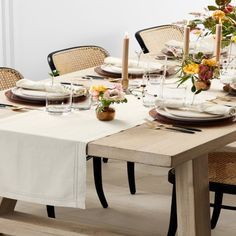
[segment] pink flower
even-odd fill
[[[115,89],[108,90],[104,92],[103,97],[103,99],[108,100],[116,101],[120,101],[125,99],[124,93],[119,90],[115,88]]]
[[[207,80],[212,79],[213,75],[213,68],[210,67],[206,65],[200,64],[199,67],[199,71],[198,76],[199,74],[199,79],[203,80]]]

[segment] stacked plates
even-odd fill
[[[219,123],[223,121],[230,120],[232,121],[235,117],[236,116],[228,115],[218,115],[201,112],[187,110],[175,109],[166,108],[162,109],[158,109],[152,110],[150,111],[150,115],[154,118],[164,121],[168,122],[184,124],[190,124],[209,125]]]
[[[16,87],[11,89],[12,94],[20,98],[31,100],[45,101],[46,99],[46,92],[44,91],[33,90],[25,89]]]

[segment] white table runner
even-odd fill
[[[95,110],[83,111],[63,116],[56,116],[50,115],[43,111],[37,111],[29,112],[0,120],[0,148],[1,152],[0,159],[0,196],[21,200],[50,205],[61,206],[85,208],[86,178],[86,149],[87,143],[96,139],[119,132],[143,123],[143,119],[148,116],[148,109],[143,107],[141,101],[132,96],[128,96],[128,104],[120,104],[116,106],[116,116],[115,120],[108,122],[102,122],[96,119]]]

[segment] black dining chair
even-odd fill
[[[208,154],[208,162],[209,184],[209,190],[214,193],[214,203],[210,203],[210,205],[213,209],[211,220],[211,229],[215,228],[218,221],[220,215],[221,209],[236,210],[236,207],[222,204],[223,200],[223,194],[236,194],[236,153],[230,152],[216,152]],[[177,229],[177,217],[176,196],[175,173],[173,167],[168,174],[168,180],[172,185],[173,183],[172,196],[171,209],[169,227],[167,236],[175,236]]]
[[[183,41],[183,30],[181,27],[174,25],[159,25],[161,26],[156,26],[140,30],[135,33],[135,37],[137,40],[144,54],[145,53],[160,53],[162,49],[163,49],[166,42],[170,40],[174,40]]]
[[[103,48],[98,46],[92,45],[86,45],[84,46],[79,46],[55,51],[49,54],[47,58],[48,63],[50,68],[52,72],[57,71],[57,76],[72,72],[89,68],[99,66],[103,64],[104,60],[110,54]],[[95,187],[100,201],[103,208],[107,208],[108,204],[103,190],[102,179],[102,170],[101,159],[103,159],[103,163],[107,163],[109,158],[93,157],[89,156],[86,160],[93,159],[93,168]],[[131,194],[135,194],[136,190],[135,183],[134,167],[134,163],[130,162],[127,162],[127,168],[129,188]],[[54,207],[50,206],[48,209],[53,215]]]

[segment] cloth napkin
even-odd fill
[[[191,105],[187,105],[183,102],[172,99],[164,100],[157,99],[155,103],[155,105],[159,108],[167,107],[168,108],[181,109],[185,108],[188,110],[194,111],[197,112],[202,112],[211,114],[216,115],[232,115],[232,116],[236,114],[236,107],[230,107],[223,105],[218,104],[214,104],[207,102]]]
[[[32,90],[43,91],[47,92],[56,93],[60,93],[67,94],[72,91],[74,94],[79,95],[86,95],[87,91],[87,90],[85,87],[81,86],[76,86],[57,84],[59,83],[52,85],[44,82],[38,81],[34,81],[27,79],[22,79],[18,81],[17,80],[16,85],[17,87]]]
[[[183,49],[184,45],[184,42],[182,41],[172,40],[170,40],[166,42],[165,45],[165,46],[170,47],[176,48]],[[190,46],[189,44],[190,49],[194,49],[195,47],[195,42],[190,42]]]
[[[163,70],[165,66],[160,63],[156,62],[151,62],[140,60],[138,63],[138,60],[130,59],[129,59],[128,63],[128,67],[131,68],[141,68],[145,70],[149,69],[150,70],[152,71],[157,70]],[[104,60],[104,64],[107,64],[116,66],[121,68],[122,66],[122,60],[121,58],[111,57],[106,57]]]

